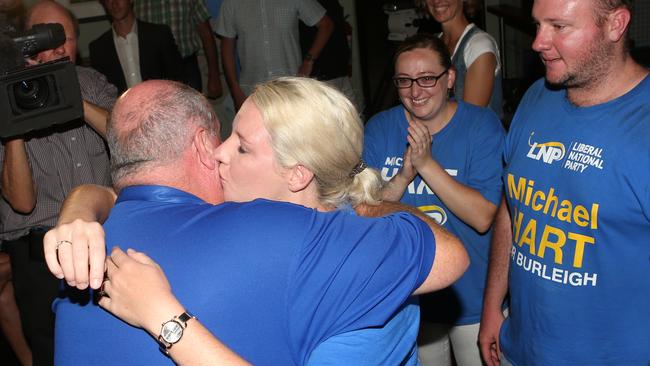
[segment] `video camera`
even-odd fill
[[[83,114],[82,99],[75,66],[67,58],[33,66],[26,66],[24,59],[45,50],[57,48],[65,42],[64,28],[59,24],[36,24],[29,30],[21,32],[10,32],[0,33],[0,138],[22,135],[28,132],[42,129],[81,118]]]

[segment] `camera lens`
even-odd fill
[[[25,110],[31,110],[41,108],[45,106],[48,100],[50,92],[47,81],[42,78],[34,78],[36,79],[24,80],[19,82],[14,85],[14,94],[18,107]]]

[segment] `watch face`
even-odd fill
[[[167,342],[171,344],[178,342],[182,335],[183,331],[182,325],[175,321],[168,321],[163,325],[161,333],[161,337]]]

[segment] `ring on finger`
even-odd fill
[[[56,245],[55,250],[58,250],[60,246],[64,244],[68,244],[72,245],[72,242],[68,240],[61,240],[59,241],[58,241]]]
[[[102,283],[97,294],[100,297],[109,297],[106,291],[105,290],[105,285],[109,280],[107,277]]]

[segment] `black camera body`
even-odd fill
[[[68,122],[83,117],[82,99],[75,67],[69,60],[64,59],[29,67],[0,76],[0,137],[4,138],[21,135],[31,131],[43,129],[54,125]]]
[[[65,123],[81,118],[83,114],[82,99],[75,66],[68,58],[32,66],[25,66],[23,57],[31,56],[41,51],[58,47],[66,41],[63,27],[59,24],[38,24],[28,31],[0,34],[0,138],[14,137],[49,127],[53,125]]]

